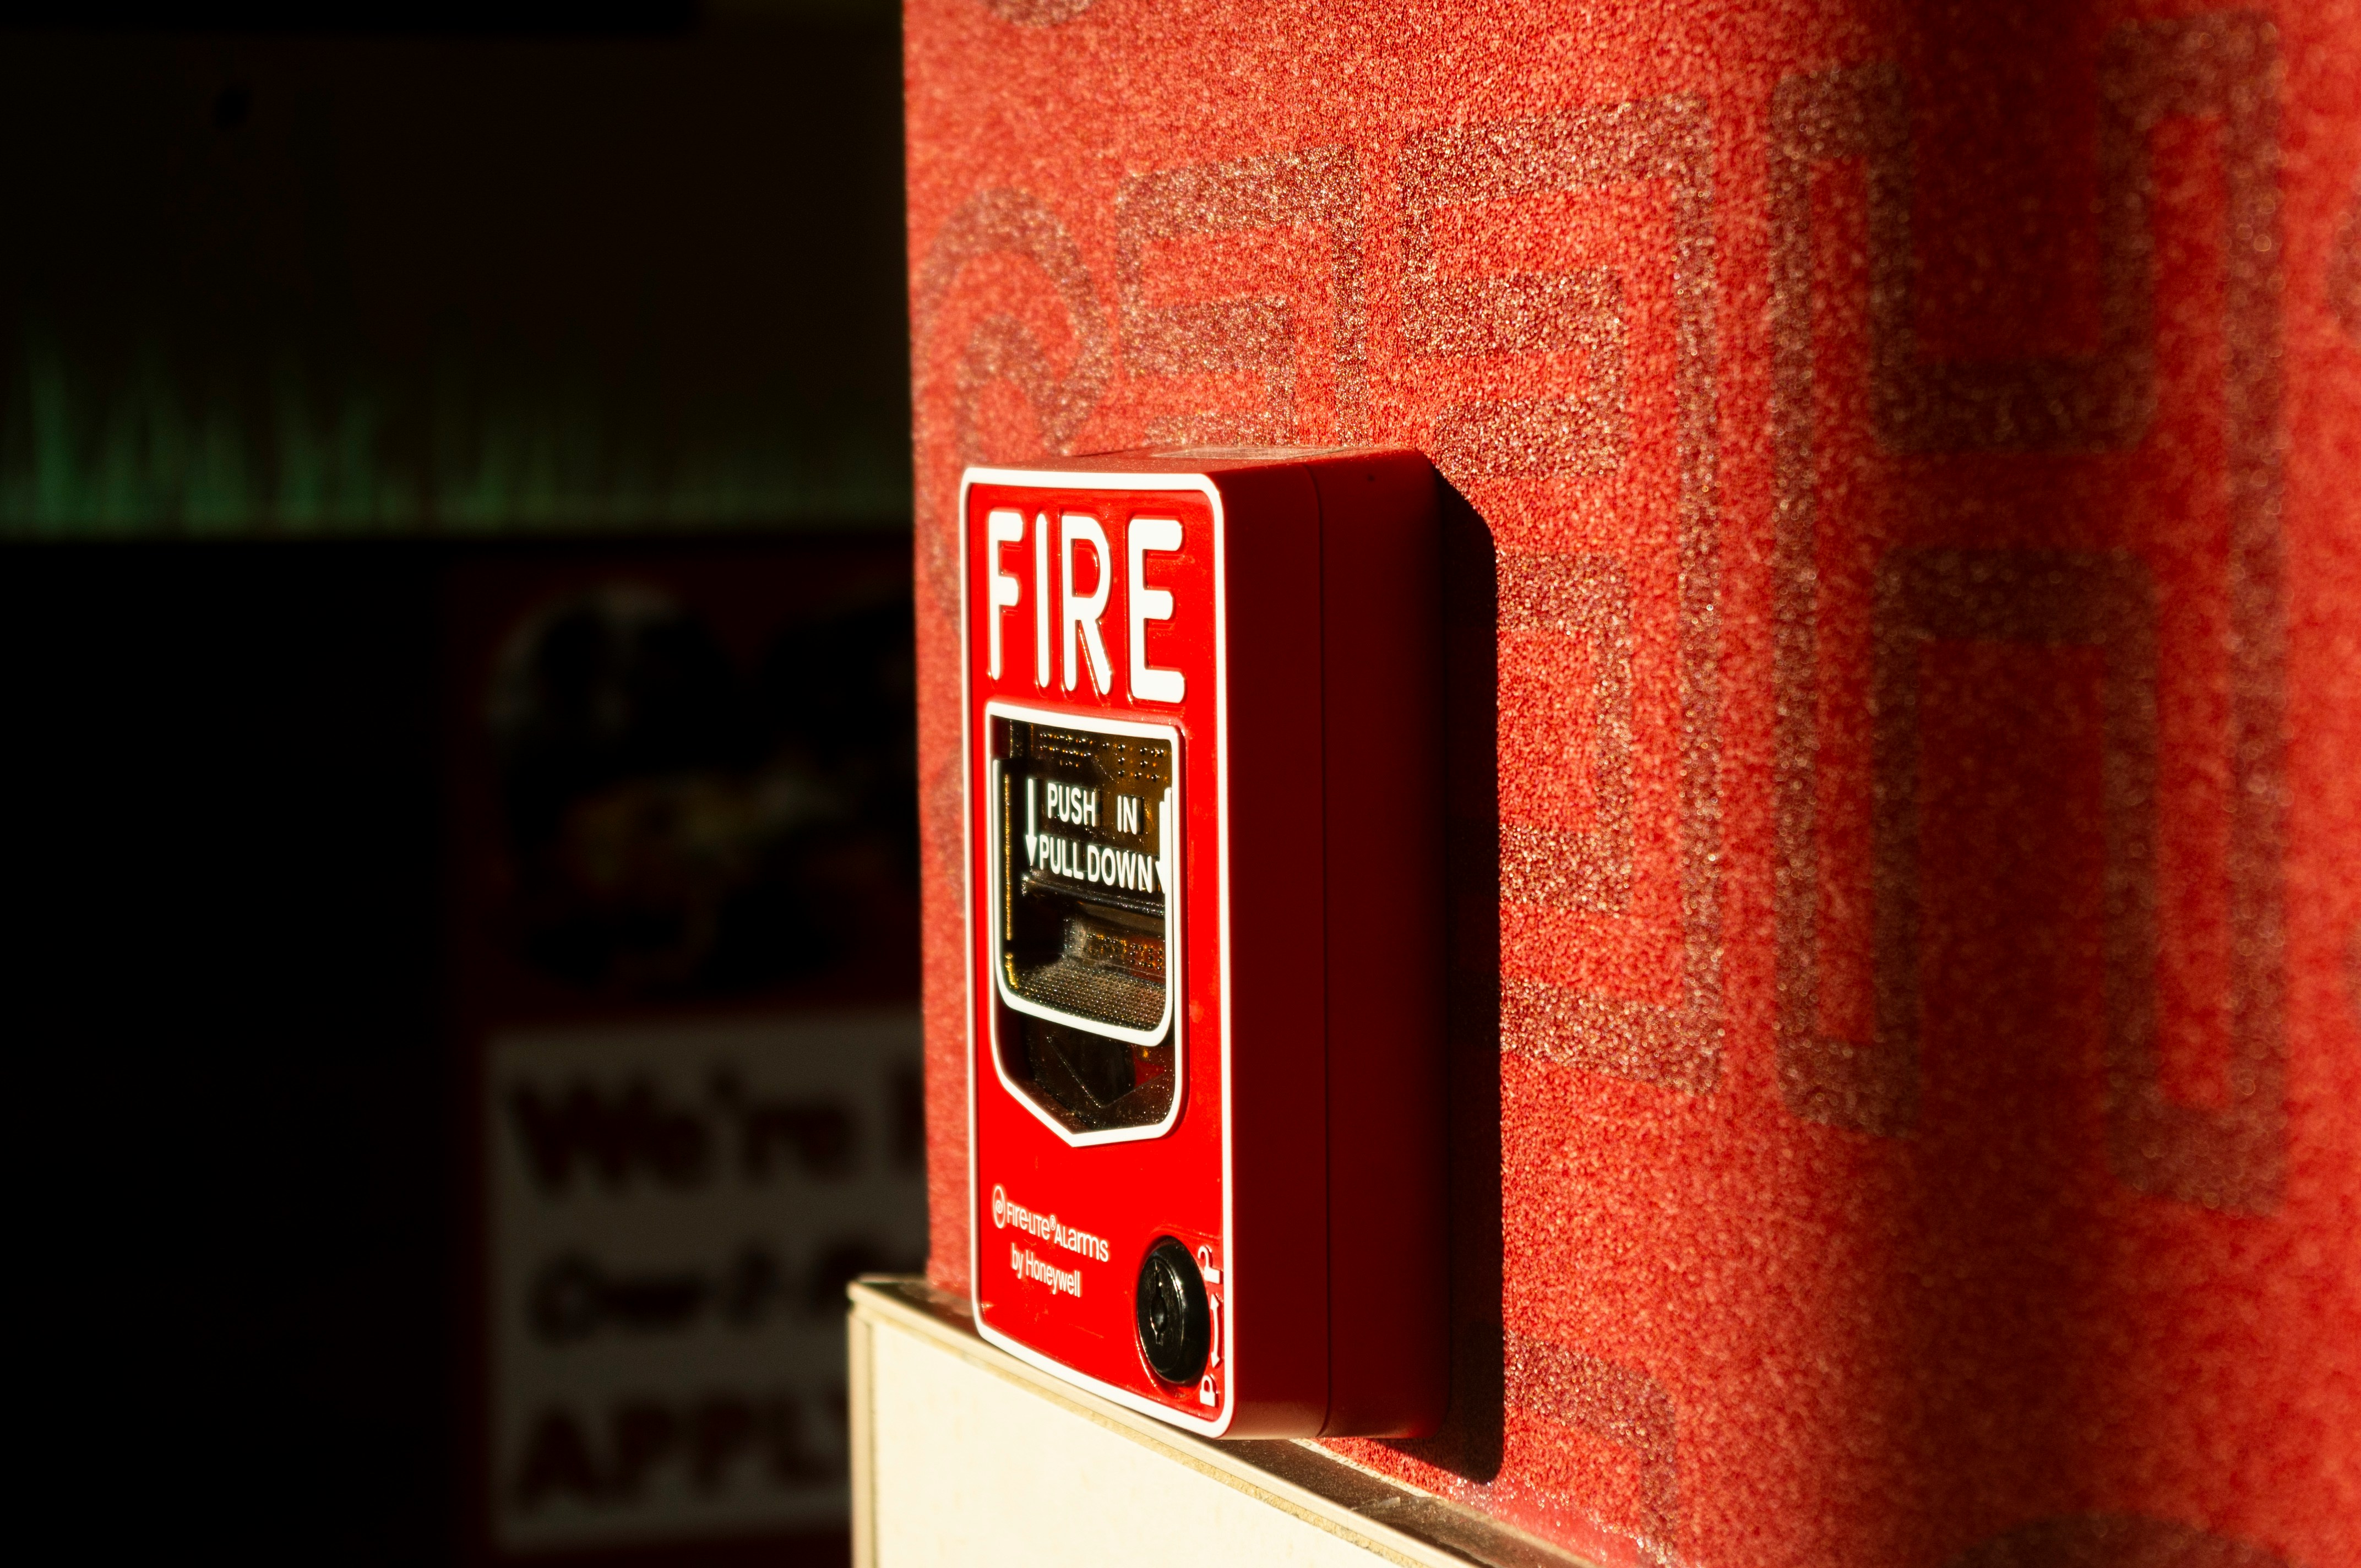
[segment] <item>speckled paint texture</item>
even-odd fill
[[[2021,0],[1868,5],[1148,4],[1146,0],[918,0],[906,13],[935,1278],[966,1284],[954,499],[963,461],[1012,462],[1166,441],[1376,442],[1425,450],[1465,500],[1451,554],[1455,1408],[1438,1438],[1343,1451],[1609,1563],[1982,1568],[2340,1568],[2361,1560],[2361,11],[2330,2],[2239,11]]]

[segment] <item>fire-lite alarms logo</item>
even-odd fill
[[[1082,1257],[1103,1263],[1110,1260],[1112,1248],[1104,1238],[1063,1223],[1053,1214],[1039,1214],[1008,1199],[1003,1187],[995,1183],[992,1200],[992,1212],[995,1229],[1012,1226]]]

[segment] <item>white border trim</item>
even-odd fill
[[[1180,791],[1181,743],[1177,727],[1116,719],[1101,719],[991,699],[984,706],[984,719],[1003,718],[1161,740],[1169,745],[1174,776],[1159,812],[1159,872],[1165,885],[1167,971],[1163,1016],[1153,1030],[1131,1029],[1062,1012],[1020,997],[1010,990],[997,959],[1003,947],[997,833],[1000,797],[996,787],[984,806],[989,908],[988,946],[994,956],[994,988],[1000,1001],[1013,1010],[1133,1044],[1152,1045],[1170,1032],[1174,1054],[1174,1086],[1167,1114],[1156,1124],[1078,1134],[1071,1132],[1007,1075],[995,1023],[990,1045],[995,1073],[1005,1089],[1063,1141],[1075,1147],[1158,1138],[1170,1131],[1179,1118],[1187,1091],[1184,1040],[1176,998],[1185,994],[1184,941],[1175,940],[1180,903],[1177,868],[1175,816]],[[995,785],[1001,773],[997,758],[987,761]]]
[[[1236,1334],[1233,1128],[1230,927],[1227,914],[1229,875],[1224,511],[1218,488],[1202,474],[1144,474],[1013,469],[976,466],[962,471],[955,521],[960,612],[961,777],[964,823],[961,886],[966,992],[969,1237],[970,1301],[975,1325],[983,1339],[1030,1365],[1137,1412],[1209,1437],[1226,1434],[1235,1415],[1239,1355]],[[979,825],[972,794],[974,747],[969,592],[972,543],[967,535],[968,491],[977,482],[1032,489],[1080,489],[1195,492],[1206,498],[1213,522],[1213,555],[1217,857],[1221,906],[1217,911],[1221,1032],[1223,1314],[1222,1343],[1228,1369],[1220,1414],[1211,1421],[1082,1374],[996,1331],[986,1321],[977,1288],[981,1278],[975,1158],[975,942],[972,877]],[[1180,911],[1174,911],[1175,927],[1186,927]]]

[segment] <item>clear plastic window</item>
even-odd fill
[[[997,826],[994,861],[1003,1070],[1046,1112],[1074,1134],[1158,1125],[1172,1110],[1177,1085],[1174,974],[1167,954],[1173,914],[1171,820],[1175,743],[1169,736],[1104,732],[1083,724],[1055,724],[997,717],[991,721]]]

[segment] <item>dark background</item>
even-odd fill
[[[675,6],[592,6],[590,28],[536,27],[531,8],[491,6],[450,32],[456,7],[428,7],[402,27],[247,31],[228,20],[202,30],[16,30],[0,40],[0,135],[10,232],[0,267],[0,536],[557,532],[899,522],[908,499],[897,30],[891,5],[813,3],[699,16]]]
[[[0,652],[11,740],[5,875],[16,933],[7,1053],[20,1189],[19,1328],[38,1414],[28,1502],[56,1528],[117,1547],[211,1544],[273,1560],[424,1561],[447,1554],[449,1121],[437,1047],[432,551],[415,546],[221,544],[13,550],[0,571]]]
[[[907,532],[897,24],[891,6],[808,5],[710,15],[675,5],[362,7],[23,7],[0,12],[0,182],[9,222],[0,254],[0,875],[12,930],[0,1027],[17,1186],[16,1324],[27,1518],[79,1549],[234,1552],[249,1561],[439,1563],[461,1554],[453,1383],[456,1194],[441,905],[448,855],[440,757],[444,585],[484,552],[675,551]]]

